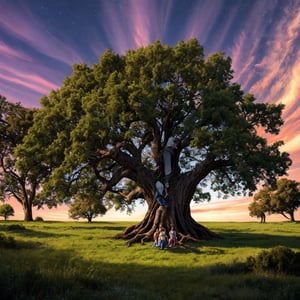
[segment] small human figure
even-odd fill
[[[175,247],[177,243],[177,237],[176,232],[173,225],[172,224],[171,229],[169,233],[169,237],[168,246],[171,247]]]
[[[168,196],[167,191],[164,186],[164,185],[161,181],[157,180],[155,184],[156,190],[155,197],[159,204],[165,207],[169,206],[168,205]]]
[[[153,235],[154,242],[153,247],[159,247],[159,229],[157,228]]]
[[[162,225],[159,230],[159,248],[162,250],[166,248],[168,244],[167,238],[167,234],[165,229]]]
[[[172,136],[168,138],[168,140],[166,145],[163,151],[164,168],[165,178],[165,184],[168,189],[169,186],[169,179],[172,172],[172,160],[174,156],[174,151],[177,149],[178,139]]]
[[[168,140],[166,145],[163,151],[164,169],[164,174],[167,179],[170,175],[172,171],[172,158],[174,155],[174,150],[177,148],[176,141],[175,137],[171,136]]]

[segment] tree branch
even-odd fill
[[[134,200],[138,198],[142,198],[144,196],[143,191],[141,188],[142,187],[136,186],[135,189],[134,189],[127,194],[126,194],[122,191],[117,192],[123,197],[130,203]]]

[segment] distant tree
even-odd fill
[[[277,181],[275,186],[264,187],[264,188],[254,195],[254,200],[249,206],[250,216],[254,216],[259,217],[267,212],[270,214],[280,214],[291,221],[295,222],[294,213],[300,205],[300,194],[299,183],[293,180],[282,178]]]
[[[260,219],[261,224],[266,222],[266,213],[270,213],[271,211],[271,197],[270,193],[271,189],[267,187],[264,187],[264,188],[254,195],[254,201],[250,204],[248,208],[249,210],[249,214],[251,217],[255,217],[260,218]]]
[[[207,57],[195,38],[185,42],[181,41],[173,47],[163,45],[158,41],[151,45],[128,51],[124,56],[108,50],[101,56],[99,62],[90,67],[86,64],[75,65],[72,74],[64,80],[63,86],[41,99],[41,108],[24,143],[19,149],[31,161],[36,149],[43,151],[39,161],[55,170],[43,187],[42,199],[47,203],[62,202],[72,198],[80,192],[82,178],[90,178],[85,184],[85,190],[90,190],[89,185],[95,186],[102,195],[101,199],[110,198],[118,209],[133,208],[138,201],[146,202],[148,209],[143,220],[127,229],[117,237],[127,239],[127,244],[149,240],[161,222],[167,228],[173,224],[181,241],[187,239],[196,240],[213,238],[218,236],[194,220],[191,215],[190,205],[192,201],[200,202],[210,197],[202,191],[203,186],[226,195],[246,194],[255,190],[258,183],[273,183],[277,176],[284,176],[291,163],[288,153],[279,150],[283,142],[268,143],[267,138],[258,135],[258,128],[268,134],[278,134],[283,123],[281,116],[284,105],[278,104],[256,103],[253,95],[245,95],[238,84],[234,82],[230,58],[221,53],[215,53]],[[161,191],[168,205],[161,205]],[[27,161],[23,158],[21,164],[27,165]]]
[[[106,213],[107,209],[99,199],[94,198],[94,195],[92,195],[88,193],[87,193],[83,195],[77,195],[73,202],[72,203],[69,209],[69,216],[74,219],[81,219],[79,218],[87,219],[89,223],[95,218],[100,215],[104,215]]]
[[[249,214],[251,217],[255,217],[260,218],[260,222],[263,223],[267,222],[266,221],[266,217],[265,213],[262,208],[259,202],[254,201],[254,202],[251,203],[248,208],[250,212]]]
[[[7,101],[5,97],[0,96],[0,200],[4,201],[8,197],[13,196],[22,206],[24,213],[24,221],[32,221],[32,206],[35,205],[35,198],[41,182],[45,177],[45,170],[47,171],[41,163],[37,161],[25,168],[19,169],[17,167],[18,161],[22,160],[22,155],[20,152],[18,159],[15,154],[15,150],[18,145],[21,144],[29,129],[33,123],[33,115],[36,110],[25,108],[19,103],[14,104]],[[40,149],[36,148],[34,153],[31,158],[38,157]]]
[[[2,204],[4,205],[0,205],[0,216],[4,217],[5,220],[7,220],[9,216],[14,216],[14,210],[12,206],[8,204]]]
[[[271,195],[271,204],[273,212],[280,214],[291,221],[295,223],[294,212],[299,208],[300,204],[300,184],[293,180],[284,178],[277,181],[276,188]]]

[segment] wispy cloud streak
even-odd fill
[[[30,10],[24,3],[19,3],[18,9],[14,6],[12,2],[6,2],[1,4],[0,21],[1,28],[6,31],[6,33],[16,38],[27,45],[34,50],[39,52],[44,55],[70,65],[74,63],[82,60],[79,54],[74,51],[74,47],[64,41],[60,40],[53,34],[49,30],[42,22],[42,20],[37,19]]]
[[[248,17],[245,21],[245,27],[238,36],[232,50],[233,66],[236,73],[236,79],[244,88],[246,92],[252,92],[259,101],[271,103],[282,103],[286,105],[283,114],[285,124],[276,140],[280,139],[284,140],[285,144],[281,149],[290,153],[294,162],[295,156],[300,149],[300,126],[299,121],[300,109],[299,105],[300,93],[300,52],[299,47],[300,39],[299,35],[300,25],[300,9],[298,1],[281,2],[277,2],[277,5],[280,9],[275,10],[274,2],[261,1],[256,3]],[[273,142],[276,138],[272,138]]]
[[[58,72],[41,65],[33,58],[21,50],[16,50],[2,42],[0,45],[0,80],[1,94],[6,90],[5,96],[11,101],[21,101],[20,96],[26,97],[27,90],[34,92],[33,98],[36,98],[49,93],[51,89],[56,89],[60,86],[45,77],[51,75],[56,76]],[[21,100],[26,101],[26,99]]]
[[[195,37],[199,39],[200,44],[203,44],[212,37],[208,36],[210,35],[211,31],[217,20],[217,18],[223,5],[223,0],[218,0],[213,2],[213,6],[211,1],[197,1],[195,5],[191,7],[191,13],[186,19],[186,23],[183,25],[185,33],[184,34],[184,40]],[[217,37],[213,43],[218,40],[219,37]]]
[[[120,1],[111,2],[105,1],[101,2],[99,18],[103,20],[102,24],[105,29],[106,35],[114,51],[122,53],[129,49],[135,49],[139,47],[146,46],[158,39],[162,41],[167,26],[173,1],[169,0],[163,1],[152,1],[142,0],[138,1],[130,0]],[[109,27],[105,22],[109,21]],[[106,15],[106,19],[102,17]]]

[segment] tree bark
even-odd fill
[[[291,210],[290,214],[290,218],[291,222],[295,222],[294,214],[294,210]]]
[[[173,224],[180,244],[187,240],[193,240],[195,241],[219,238],[218,235],[195,221],[191,216],[190,205],[198,184],[212,171],[228,165],[228,161],[217,159],[210,157],[197,164],[192,171],[181,173],[179,166],[179,162],[180,146],[174,153],[172,160],[172,170],[171,174],[162,178],[157,177],[157,174],[164,174],[164,170],[163,165],[159,165],[159,172],[155,172],[141,165],[139,161],[121,151],[116,151],[113,158],[134,172],[135,176],[131,179],[136,181],[137,185],[141,188],[143,197],[148,205],[148,209],[144,218],[139,224],[128,227],[123,233],[117,235],[116,238],[126,239],[128,247],[135,242],[139,242],[143,243],[152,239],[154,233],[161,223],[169,233],[170,228]],[[158,180],[166,182],[166,178],[168,183],[169,202],[167,207],[160,206],[155,197],[155,182]]]
[[[23,204],[24,217],[24,221],[29,221],[29,222],[33,221],[32,209],[32,205],[28,204],[28,202],[27,201],[23,201],[22,206]]]
[[[28,194],[26,191],[25,184],[23,184],[22,187],[23,193],[22,197],[18,198],[17,196],[16,199],[22,204],[24,215],[24,221],[33,221],[32,210],[32,199]]]
[[[195,189],[196,185],[194,184],[191,176],[181,176],[170,181],[168,207],[160,206],[154,197],[155,192],[153,183],[152,197],[148,197],[146,201],[148,204],[148,209],[144,218],[140,223],[126,228],[123,233],[117,235],[116,238],[125,239],[128,246],[135,242],[139,242],[143,244],[146,241],[152,240],[154,233],[161,223],[166,229],[168,233],[172,224],[173,225],[177,234],[178,240],[180,244],[187,240],[199,241],[200,240],[207,240],[220,237],[218,235],[195,221],[191,216],[190,205]]]

